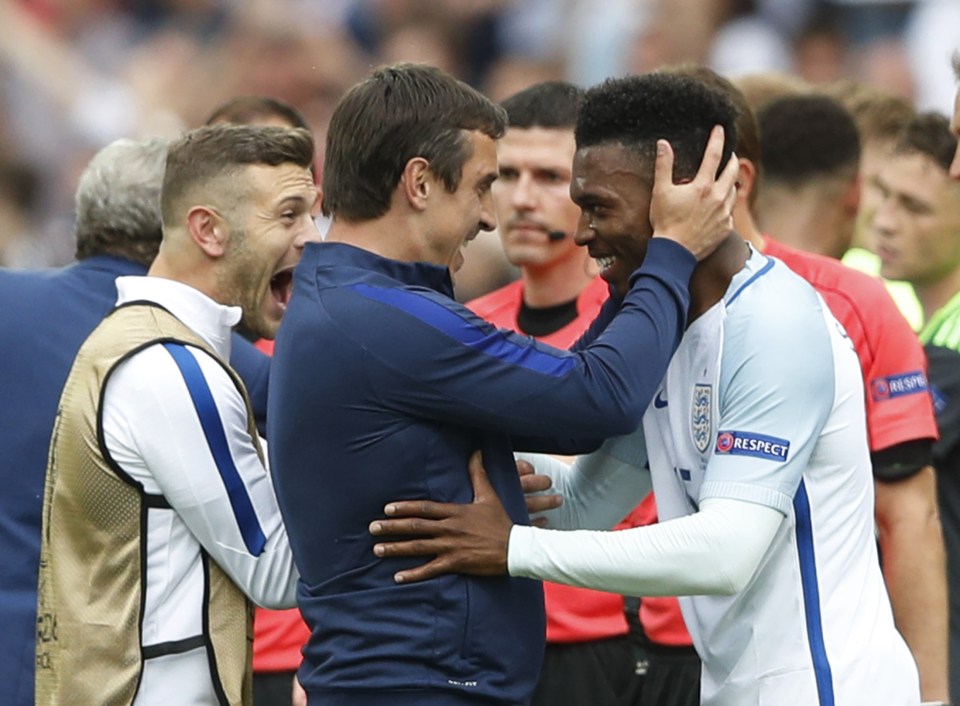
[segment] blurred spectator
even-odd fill
[[[27,163],[0,151],[0,267],[22,267],[29,263],[31,249],[35,248],[37,239],[35,218],[39,188],[39,179],[35,170]]]
[[[919,110],[936,110],[949,115],[953,108],[952,95],[955,79],[950,67],[949,57],[960,45],[960,3],[955,0],[926,0],[918,3],[905,29],[904,42],[915,85],[915,101]]]
[[[756,112],[764,108],[767,104],[784,97],[806,93],[812,90],[809,84],[793,75],[775,72],[767,72],[763,73],[752,73],[738,77],[733,81],[735,85],[744,96],[753,111]]]
[[[24,265],[63,264],[70,260],[71,196],[82,167],[96,150],[117,137],[177,136],[186,126],[202,123],[204,108],[241,94],[272,94],[298,107],[316,135],[320,161],[326,126],[334,101],[371,66],[405,59],[437,64],[500,99],[540,80],[565,79],[587,87],[609,76],[652,70],[668,62],[701,61],[728,75],[760,71],[791,71],[816,84],[846,78],[882,85],[925,106],[949,109],[953,91],[947,56],[960,42],[960,4],[954,0],[887,2],[880,0],[612,0],[599,4],[589,0],[254,0],[243,3],[205,0],[10,0],[0,4],[0,133],[8,133],[38,186],[28,217],[40,233],[23,259]]]

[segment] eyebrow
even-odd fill
[[[289,194],[280,199],[276,204],[276,208],[279,209],[287,205],[306,205],[309,200],[304,194]]]
[[[610,202],[610,199],[594,191],[580,191],[574,192],[571,188],[571,200],[578,205],[582,206],[589,205],[605,205]]]

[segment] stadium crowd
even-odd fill
[[[156,0],[11,0],[0,11],[0,338],[4,343],[0,415],[0,541],[11,561],[0,577],[0,675],[9,704],[463,704],[677,706],[736,704],[951,704],[960,691],[960,6],[948,0],[616,0],[599,9],[584,0],[258,0],[242,4]]]

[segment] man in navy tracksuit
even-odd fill
[[[0,587],[0,672],[4,705],[25,706],[34,704],[34,674],[38,567],[44,480],[50,439],[60,394],[80,345],[113,307],[118,296],[114,281],[120,276],[145,274],[160,245],[161,230],[159,197],[167,149],[167,141],[136,142],[122,139],[98,152],[82,176],[77,192],[77,263],[64,268],[39,271],[0,270],[0,348],[2,355],[0,374],[0,482],[0,545],[4,553],[4,572]],[[270,360],[241,337],[233,336],[231,363],[247,384],[259,423],[264,422]]]
[[[453,301],[451,274],[463,263],[462,247],[480,231],[496,227],[489,187],[497,176],[496,139],[505,131],[504,113],[478,93],[434,68],[401,65],[382,69],[347,93],[335,110],[328,133],[324,177],[324,207],[334,218],[326,243],[308,245],[295,275],[294,293],[277,341],[269,406],[271,467],[300,575],[299,605],[312,631],[299,676],[313,706],[527,704],[533,692],[543,655],[544,621],[540,584],[520,579],[452,575],[422,583],[398,586],[393,574],[413,562],[383,561],[373,555],[368,525],[391,499],[423,498],[456,503],[472,499],[466,461],[479,449],[492,483],[514,522],[529,523],[512,453],[513,447],[576,451],[593,446],[599,439],[636,428],[686,324],[689,276],[695,264],[730,227],[728,215],[735,172],[728,170],[713,184],[722,137],[713,140],[708,163],[692,187],[671,186],[668,149],[651,218],[657,235],[626,290],[617,292],[573,354],[492,327]],[[605,214],[600,194],[596,204],[585,207],[581,225],[588,228]],[[610,279],[616,279],[617,253],[595,253]]]

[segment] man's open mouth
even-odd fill
[[[289,302],[292,294],[293,284],[293,272],[294,268],[291,267],[278,272],[271,278],[270,283],[271,292],[275,300],[285,308]]]

